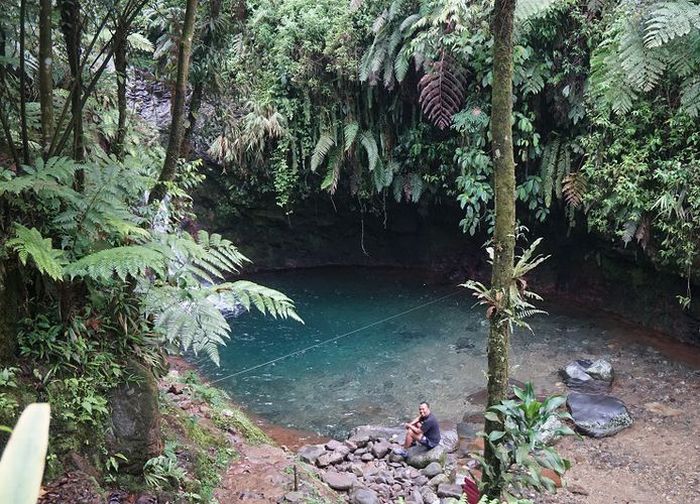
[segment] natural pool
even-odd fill
[[[318,268],[259,274],[252,279],[262,284],[281,290],[294,299],[305,324],[263,317],[256,313],[245,314],[231,320],[232,338],[227,347],[221,349],[221,368],[204,361],[198,364],[202,372],[231,394],[238,403],[272,423],[331,436],[341,436],[353,427],[364,423],[397,424],[415,413],[419,400],[429,400],[438,418],[458,421],[463,415],[466,396],[485,386],[487,328],[482,309],[473,307],[473,299],[467,290],[456,286],[431,284],[423,273],[410,270],[351,268]],[[511,375],[522,381],[533,380],[537,386],[550,388],[556,381],[556,369],[572,358],[605,356],[610,335],[606,329],[585,317],[565,315],[549,302],[550,315],[531,319],[534,334],[519,330],[512,338]],[[229,378],[225,377],[361,328],[365,329],[265,366]]]

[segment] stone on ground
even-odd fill
[[[364,488],[356,488],[351,492],[349,496],[349,500],[350,504],[378,504],[379,501],[377,493],[370,489]]]
[[[420,472],[429,478],[431,478],[441,473],[442,473],[442,465],[438,462],[432,462],[427,466]]]
[[[354,475],[346,473],[341,473],[329,471],[323,475],[324,481],[333,489],[339,491],[346,491],[350,489],[356,481],[356,479]]]
[[[567,404],[577,428],[585,434],[597,438],[610,436],[632,425],[633,419],[622,401],[612,396],[573,392],[568,395]]]
[[[302,461],[310,464],[315,465],[318,458],[326,453],[325,445],[319,444],[317,445],[306,445],[300,448],[297,452],[299,457]]]

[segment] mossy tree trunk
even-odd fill
[[[124,20],[120,18],[116,31],[114,41],[114,60],[117,82],[118,125],[115,140],[111,150],[119,159],[123,160],[124,156],[124,145],[126,137],[126,126],[127,104],[126,92],[127,86],[127,43],[128,27],[124,24]]]
[[[172,118],[165,161],[159,177],[159,182],[150,194],[149,202],[160,200],[164,197],[166,192],[165,183],[174,180],[176,175],[177,161],[180,155],[180,150],[184,134],[185,110],[185,104],[188,81],[190,60],[194,31],[197,7],[197,0],[187,0],[187,4],[181,39],[179,45],[177,73],[177,77],[172,106]]]
[[[492,272],[492,291],[504,295],[500,304],[509,304],[508,296],[513,274],[515,238],[515,168],[512,135],[512,127],[513,27],[515,0],[495,0],[492,27],[494,39],[493,56],[492,108],[491,117],[492,153],[494,167],[495,210],[496,220],[493,240],[494,258]],[[491,318],[488,345],[488,407],[497,404],[506,397],[509,368],[508,356],[510,335],[508,325],[497,309]],[[499,498],[503,489],[499,472],[500,466],[493,450],[487,441],[485,449],[485,459],[497,472],[491,477],[485,476],[485,492],[491,498]],[[486,420],[485,429],[487,434],[500,428],[498,423]]]

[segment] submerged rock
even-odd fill
[[[595,438],[610,436],[632,425],[633,419],[622,401],[612,396],[573,392],[568,395],[567,405],[577,428],[584,433]]]

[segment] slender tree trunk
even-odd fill
[[[6,91],[5,66],[0,63],[0,123],[2,127],[5,139],[16,167],[19,170],[21,162],[16,146],[12,137],[8,119],[6,116],[2,104],[9,102],[4,97]],[[4,30],[0,26],[0,56],[4,61],[6,54],[6,35]]]
[[[184,135],[181,154],[185,154],[187,150],[188,146],[191,142],[193,132],[195,128],[198,114],[202,102],[204,87],[202,82],[197,82],[193,87],[188,113],[187,126]]]
[[[53,102],[52,47],[52,0],[40,0],[39,43],[39,79],[40,101],[42,132],[42,151],[46,156],[53,134]]]
[[[197,0],[187,0],[187,4],[183,26],[182,35],[179,46],[177,79],[172,107],[172,119],[167,150],[163,168],[159,178],[159,182],[150,194],[149,202],[162,199],[165,195],[165,183],[175,179],[177,163],[184,133],[184,114],[186,93],[188,80],[190,59],[197,6]]]
[[[126,136],[126,126],[127,104],[126,94],[127,84],[127,60],[126,55],[127,43],[126,39],[127,33],[126,27],[121,22],[117,29],[115,40],[114,60],[117,79],[118,123],[116,137],[111,151],[116,155],[118,159],[123,160],[124,156],[124,144]]]
[[[494,254],[492,273],[492,291],[503,295],[502,304],[508,304],[509,289],[512,282],[515,240],[515,169],[512,136],[513,25],[515,0],[495,0],[492,26],[494,38],[493,57],[492,109],[491,118],[492,152],[494,166],[495,210],[496,219],[493,242]],[[488,407],[497,404],[506,397],[509,368],[508,358],[510,331],[507,323],[497,310],[491,318],[488,346]],[[493,478],[485,477],[486,493],[490,498],[499,498],[503,489],[498,461],[488,441],[485,448],[486,462],[498,471]],[[499,429],[499,424],[486,420],[485,429],[486,434]]]
[[[7,264],[0,263],[0,305],[3,309],[0,309],[0,363],[8,363],[13,360],[16,347],[16,323],[19,318],[18,313],[19,304],[18,299],[19,288],[16,284],[16,275],[7,269]]]
[[[29,164],[29,149],[27,125],[26,104],[26,71],[25,66],[26,10],[26,0],[20,0],[20,24],[19,47],[19,76],[20,98],[20,119],[22,150],[22,159],[25,164]]]
[[[71,97],[71,120],[73,128],[73,147],[72,152],[74,160],[81,162],[85,159],[85,154],[83,132],[82,97],[83,87],[82,83],[81,54],[81,35],[82,31],[79,0],[59,0],[61,15],[61,24],[66,46],[66,53],[73,82]],[[75,186],[77,190],[82,191],[84,184],[84,173],[82,169],[76,172]]]
[[[188,114],[188,124],[184,136],[182,150],[184,150],[191,141],[193,132],[195,128],[198,114],[202,101],[205,81],[209,78],[209,75],[203,75],[194,83]],[[200,46],[203,52],[208,51],[211,47],[215,40],[214,35],[214,31],[221,12],[221,0],[210,0],[209,5],[209,18],[202,33]]]

